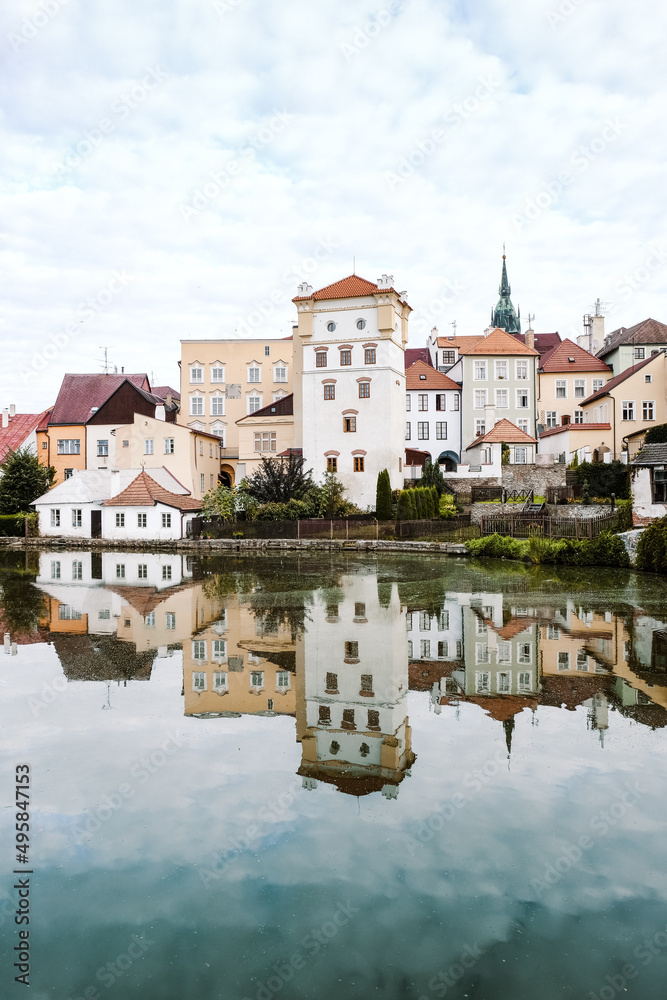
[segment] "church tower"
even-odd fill
[[[506,257],[503,253],[502,272],[499,293],[500,297],[495,307],[491,312],[491,326],[502,329],[511,334],[521,334],[520,310],[516,314],[510,297],[511,289],[508,279],[506,265]]]

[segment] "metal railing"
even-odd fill
[[[547,515],[495,514],[481,518],[480,531],[483,536],[496,533],[516,538],[544,537],[552,538],[592,539],[597,537],[601,532],[614,530],[618,524],[618,512],[588,518],[574,517],[555,518]]]

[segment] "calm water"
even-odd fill
[[[42,1000],[139,996],[147,1000],[386,998],[508,1000],[622,996],[661,1000],[667,995],[666,827],[667,605],[664,582],[623,571],[572,571],[406,557],[371,559],[337,556],[194,560],[171,555],[56,553],[5,559],[0,575],[5,653],[0,656],[1,748],[6,807],[2,812],[2,997]],[[16,941],[14,767],[26,763],[31,767],[30,993],[13,979]]]

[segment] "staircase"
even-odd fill
[[[537,514],[538,515],[543,513],[546,506],[545,500],[537,504],[534,500],[534,493],[531,492],[530,496],[523,507],[523,513],[533,515]]]

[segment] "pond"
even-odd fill
[[[195,559],[178,555],[55,551],[2,557],[0,615],[5,641],[0,670],[3,787],[1,908],[3,997],[21,997],[29,980],[33,1000],[140,996],[144,1000],[328,1000],[334,998],[525,1000],[579,997],[664,999],[667,962],[665,843],[667,748],[667,606],[663,581],[622,570],[584,571],[429,557],[322,554]],[[29,811],[27,838],[15,829]]]

